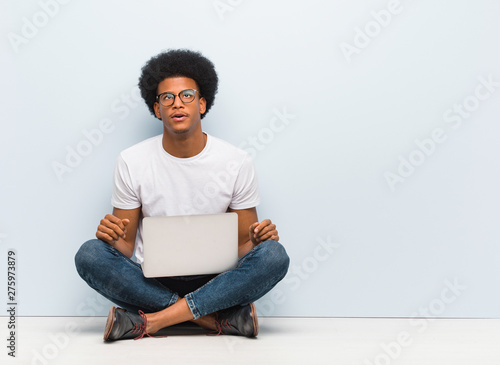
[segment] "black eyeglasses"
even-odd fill
[[[175,100],[176,96],[180,96],[179,97],[183,103],[191,103],[195,98],[197,90],[193,89],[185,89],[180,92],[176,95],[174,93],[170,92],[165,92],[160,94],[156,97],[160,104],[167,107],[173,105]]]

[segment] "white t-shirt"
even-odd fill
[[[249,154],[220,139],[207,135],[206,147],[197,155],[189,158],[177,158],[167,153],[162,147],[162,135],[158,135],[135,145],[121,152],[115,167],[113,192],[111,202],[114,207],[121,209],[134,209],[142,206],[143,217],[224,213],[229,209],[247,209],[257,206],[260,202],[256,172],[253,162]],[[138,226],[135,249],[135,255],[141,264],[143,260],[142,233],[142,218]]]

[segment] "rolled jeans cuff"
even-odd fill
[[[172,297],[168,305],[168,307],[169,307],[174,304],[179,300],[179,295],[175,293],[172,293]]]
[[[191,292],[184,297],[185,298],[189,308],[191,311],[195,320],[201,317],[201,315],[196,306],[192,297]]]

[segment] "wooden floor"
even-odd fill
[[[104,343],[102,339],[105,317],[17,317],[15,338],[16,354],[15,359],[8,355],[8,318],[1,316],[2,340],[0,364],[45,365],[53,364],[80,365],[118,364],[122,365],[155,364],[302,364],[369,365],[414,364],[423,365],[500,364],[500,319],[430,319],[344,318],[260,318],[260,332],[258,338],[254,339],[230,336],[207,336],[196,328],[175,328],[170,330],[166,338],[148,338]]]

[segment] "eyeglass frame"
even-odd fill
[[[201,96],[199,91],[195,89],[191,88],[189,88],[181,91],[177,94],[173,94],[175,93],[169,91],[158,94],[156,97],[157,102],[163,106],[167,107],[172,106],[175,102],[175,98],[178,97],[183,102],[181,103],[187,104],[191,103],[195,100],[196,96],[196,93]],[[180,94],[188,90],[192,90],[195,91],[195,97],[193,100],[186,102],[181,99]],[[160,96],[164,95],[165,94],[170,94],[174,96],[172,103],[169,105],[164,105],[160,100]]]

